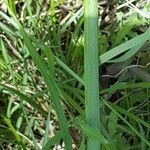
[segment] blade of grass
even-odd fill
[[[7,0],[7,3],[15,15],[17,14],[16,9],[15,0]]]
[[[106,150],[110,150],[115,149],[116,150],[112,144],[105,138],[103,134],[99,133],[97,133],[97,131],[91,127],[90,127],[84,123],[84,122],[80,120],[76,120],[75,122],[77,123],[75,123],[81,131],[82,129],[84,133],[93,139],[99,140],[99,143],[101,143],[103,148],[104,146]]]
[[[30,7],[32,2],[33,1],[27,0],[26,1],[26,6],[28,13],[30,17],[31,22],[33,22],[33,16],[32,7]]]
[[[29,130],[32,138],[33,140],[34,148],[35,150],[39,150],[39,147],[35,138],[34,134],[32,130],[32,127],[29,121],[26,111],[24,107],[23,101],[21,101],[21,107],[25,116],[25,117],[28,127]]]
[[[71,15],[71,18],[67,21],[66,22],[62,27],[60,31],[62,34],[66,29],[77,17],[82,16],[83,10],[83,8],[80,8],[75,14]]]
[[[149,147],[150,145],[150,141],[147,140],[143,135],[138,132],[140,131],[137,131],[135,127],[134,127],[125,119],[116,111],[117,110],[112,107],[111,106],[107,101],[101,98],[102,99],[104,104],[111,110],[122,120],[135,132],[133,133],[137,133],[135,134],[140,137],[141,140],[145,142]]]
[[[41,8],[43,5],[42,6],[43,0],[39,0],[37,1],[36,2],[36,13],[35,13],[37,17],[39,17]]]
[[[59,65],[73,77],[80,83],[83,85],[84,85],[84,81],[72,70],[62,61],[56,56],[55,57],[54,53],[53,56],[49,56],[47,55],[52,55],[52,54],[52,52],[51,52],[49,48],[44,45],[41,41],[37,41],[34,37],[32,39],[35,45],[37,45],[38,48],[39,46],[42,50],[46,51],[46,53],[48,52],[51,53],[51,54],[46,54],[48,57],[48,59],[51,57],[53,57],[52,60],[54,57],[55,60],[58,64]],[[48,61],[51,63],[51,60],[49,60]]]
[[[0,116],[3,120],[8,126],[10,130],[13,134],[17,142],[20,143],[23,149],[26,150],[25,146],[21,138],[13,126],[10,120],[4,116],[4,115],[0,113]]]
[[[46,146],[45,145],[48,141],[48,135],[49,137],[48,133],[49,135],[49,131],[50,117],[50,112],[49,110],[46,122],[46,127],[44,137],[43,135],[42,147]]]
[[[2,39],[1,38],[0,42],[2,50],[2,53],[7,66],[11,75],[13,79],[14,84],[15,82],[15,77],[13,76],[15,76],[10,63],[10,59],[6,48],[4,43]]]
[[[24,41],[30,52],[31,56],[32,56],[34,61],[37,65],[37,66],[41,73],[44,79],[46,84],[47,84],[48,89],[51,94],[55,107],[58,117],[61,128],[62,129],[64,133],[63,136],[66,147],[66,148],[70,150],[72,146],[71,145],[71,138],[69,134],[67,122],[65,118],[64,112],[62,107],[59,95],[59,91],[57,86],[53,78],[51,73],[49,72],[48,71],[44,63],[41,58],[38,54],[35,48],[32,44],[30,39],[22,27],[20,25],[20,32],[21,32],[24,39]]]
[[[101,134],[98,134],[97,131],[90,127],[85,124],[81,123],[83,124],[80,123],[80,125],[83,131],[91,137],[93,137],[95,139],[99,139],[99,143],[102,142],[100,143],[106,144],[110,144],[108,140]]]
[[[52,145],[53,147],[54,145],[59,143],[62,137],[62,132],[58,131],[60,132],[56,133],[54,137],[48,140],[46,144],[45,145],[42,150],[47,150],[51,149]]]
[[[128,51],[122,56],[116,59],[111,60],[108,62],[112,62],[110,63],[115,62],[122,62],[132,57],[139,51],[143,44],[144,43],[141,44],[136,46],[132,48]]]
[[[85,84],[85,97],[86,117],[86,121],[87,125],[95,130],[96,130],[97,134],[101,133],[100,132],[100,116],[99,118],[100,113],[99,108],[100,110],[99,97],[99,89],[98,70],[98,4],[97,0],[85,0],[84,3],[84,18],[85,16],[84,25],[84,36],[85,43],[84,56],[84,60]],[[91,136],[90,138],[87,134],[87,150],[92,150],[92,149],[96,150],[100,150],[100,143],[98,139],[93,139]]]
[[[63,90],[61,90],[61,92],[66,102],[70,104],[72,107],[73,108],[75,109],[82,115],[84,112],[80,106],[79,104],[78,106],[78,103],[74,101],[74,99],[70,96]]]
[[[4,88],[5,89],[6,89],[11,92],[15,94],[24,100],[28,103],[33,107],[35,108],[33,109],[37,109],[43,116],[47,116],[47,112],[43,109],[42,108],[39,104],[38,104],[31,98],[22,93],[15,89],[11,87],[1,84],[0,85],[0,86]]]
[[[0,22],[0,28],[7,34],[12,38],[14,38],[15,35],[13,31],[10,29],[4,24]]]
[[[31,41],[32,41],[31,39],[26,32],[21,24],[13,13],[9,7],[8,9],[12,12],[11,14],[17,24],[18,28],[19,31],[22,36],[26,46],[28,49],[33,59],[33,60],[37,66],[37,67],[41,73],[44,79],[52,98],[55,108],[58,118],[58,120],[60,124],[61,129],[63,132],[63,137],[65,144],[67,150],[71,150],[72,148],[72,144],[71,137],[69,133],[67,121],[65,117],[64,111],[60,100],[60,96],[58,87],[56,83],[52,74],[52,72],[50,72],[46,66],[46,65],[36,50],[36,48]]]
[[[141,88],[150,88],[150,83],[148,82],[133,83],[119,82],[120,83],[116,83],[108,88],[100,91],[100,94],[103,94],[109,92],[109,93],[113,93],[118,90],[128,89]]]
[[[78,83],[82,83],[80,84],[84,85],[84,81],[73,71],[64,63],[59,59],[56,57],[55,58],[55,59],[59,65],[71,75],[78,81],[80,82]]]
[[[56,4],[57,6],[56,1],[52,0],[50,2],[50,7],[51,5],[50,9],[51,21],[53,26],[55,26],[56,20],[56,16],[55,12],[56,6]]]
[[[121,44],[118,46],[114,48],[103,54],[99,57],[100,61],[100,65],[101,65],[106,62],[108,62],[108,61],[116,56],[117,56],[122,53],[125,52],[130,49],[145,42],[150,39],[150,30],[149,28],[146,32],[126,42],[122,44]]]
[[[0,12],[0,16],[2,16],[4,18],[10,23],[17,29],[18,29],[18,26],[14,19],[9,17],[4,13],[1,11]]]
[[[107,102],[112,108],[116,110],[120,113],[126,115],[137,122],[138,123],[139,123],[150,129],[150,124],[141,119],[128,111],[121,107],[114,104],[110,102]]]

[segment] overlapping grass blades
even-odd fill
[[[45,83],[47,86],[49,93],[51,94],[52,100],[54,104],[56,113],[57,113],[59,124],[60,122],[60,127],[63,132],[62,136],[64,140],[65,144],[67,150],[71,150],[72,148],[72,146],[71,137],[69,133],[67,120],[66,120],[63,108],[61,103],[60,96],[60,92],[56,83],[54,77],[53,71],[49,69],[48,68],[45,63],[43,59],[40,56],[36,50],[36,48],[32,42],[30,35],[29,37],[28,35],[21,24],[18,20],[13,12],[10,8],[8,5],[9,13],[10,11],[13,18],[17,24],[17,28],[23,39],[25,44],[29,51],[31,56],[32,56],[33,60],[37,66],[37,67],[41,73],[45,81]]]
[[[43,116],[47,119],[45,133],[42,146],[43,150],[50,149],[55,145],[59,144],[60,141],[63,137],[66,144],[66,149],[71,149],[71,141],[67,129],[67,123],[63,114],[61,119],[61,113],[63,110],[60,101],[60,94],[62,100],[64,100],[66,110],[70,113],[70,108],[77,113],[73,114],[75,117],[79,118],[84,116],[84,85],[86,88],[86,118],[87,122],[82,124],[83,117],[79,123],[80,128],[77,127],[71,118],[68,123],[81,131],[83,131],[81,144],[79,149],[99,149],[99,145],[101,144],[101,149],[111,150],[112,149],[117,149],[118,145],[118,138],[114,139],[114,135],[117,134],[112,132],[112,126],[108,123],[116,119],[109,119],[115,116],[117,117],[115,126],[115,130],[128,126],[122,133],[119,129],[119,134],[127,132],[128,133],[133,131],[134,135],[138,138],[139,142],[138,146],[144,144],[149,147],[150,143],[147,139],[146,130],[149,132],[150,126],[148,122],[144,121],[145,117],[141,118],[132,112],[130,108],[118,103],[117,104],[109,102],[108,103],[106,98],[102,103],[103,106],[107,106],[105,114],[102,119],[108,116],[108,122],[104,122],[100,124],[100,130],[99,127],[99,107],[97,102],[99,98],[98,99],[97,73],[98,69],[97,60],[97,54],[95,50],[97,50],[97,12],[95,15],[97,1],[85,0],[85,24],[85,48],[86,46],[85,55],[85,80],[83,80],[82,75],[79,70],[72,67],[70,62],[72,59],[74,48],[78,47],[74,41],[74,38],[66,42],[65,56],[60,52],[63,57],[60,57],[59,53],[51,53],[51,44],[57,47],[57,43],[61,44],[60,38],[63,32],[64,34],[71,27],[73,22],[81,15],[83,14],[83,8],[79,9],[76,13],[72,13],[71,17],[67,21],[62,24],[57,24],[55,9],[59,2],[51,1],[50,9],[46,13],[50,12],[51,19],[53,19],[52,24],[54,28],[60,27],[60,31],[58,33],[54,30],[47,31],[52,35],[47,38],[50,40],[50,44],[46,46],[43,40],[39,39],[36,34],[38,34],[40,28],[33,25],[41,19],[35,16],[39,16],[41,6],[38,3],[42,4],[42,0],[36,1],[37,6],[36,15],[35,14],[29,0],[23,2],[28,4],[26,6],[28,20],[21,20],[27,30],[24,30],[16,18],[15,5],[15,0],[7,0],[8,5],[11,9],[7,12],[11,15],[15,14],[13,19],[7,15],[0,11],[0,15],[8,21],[13,26],[7,25],[2,21],[0,25],[1,30],[6,33],[6,36],[17,43],[18,43],[18,36],[21,41],[23,47],[18,46],[22,55],[23,48],[28,49],[37,66],[44,78],[49,88],[38,92],[30,97],[20,92],[11,87],[0,84],[3,88],[17,95],[21,100],[21,107],[27,121],[28,126],[32,139],[28,139],[28,143],[32,143],[31,146],[34,146],[34,149],[38,149],[36,133],[31,128],[33,124],[30,125],[28,120],[30,116],[27,116],[23,101],[28,103]],[[107,51],[99,57],[100,62],[99,66],[107,62],[112,63],[120,62],[129,59],[140,51],[140,47],[148,40],[150,39],[150,29],[146,32]],[[55,132],[55,136],[52,138],[48,138],[49,123],[51,118],[45,110],[41,107],[40,103],[36,103],[35,99],[49,92],[56,107],[56,109],[62,130]],[[125,94],[118,100],[122,102],[123,98],[129,96],[128,92],[139,88],[148,90],[150,86],[150,83],[146,82],[131,83],[126,81],[119,81],[108,88],[100,91],[100,95],[109,95],[118,91]],[[60,83],[56,84],[54,77],[55,72],[54,62],[57,63],[56,67],[66,78],[61,77]],[[71,30],[71,34],[76,36],[78,38],[82,37],[82,31],[79,36],[75,32],[80,32],[84,16],[82,16],[80,25],[76,27],[77,29]],[[2,50],[6,63],[10,65],[6,56],[5,42],[2,38],[1,43]],[[39,48],[47,59],[46,64],[44,58],[37,54],[36,48]],[[26,32],[28,30],[35,27],[36,31],[32,35]],[[24,21],[27,21],[32,26],[27,27]],[[51,42],[52,37],[55,36],[56,43]],[[48,21],[42,23],[42,25],[47,26]],[[4,121],[9,128],[13,128],[9,124]],[[118,37],[122,39],[124,37],[120,37],[120,33],[118,33]],[[119,141],[124,142],[119,136]],[[122,54],[123,54],[120,58],[115,58]],[[14,133],[15,129],[11,133],[17,137]],[[120,117],[121,123],[117,121]],[[147,91],[147,101],[149,97]],[[126,125],[122,127],[122,122]],[[23,137],[23,143],[25,138],[21,135],[20,137]],[[88,138],[87,142],[85,142],[87,136]],[[28,52],[26,56],[30,56]],[[126,115],[126,119],[122,117]],[[15,141],[19,141],[16,137]],[[76,79],[71,79],[71,76]],[[141,127],[136,127],[137,124]],[[80,84],[73,84],[78,82]],[[93,125],[94,122],[97,126]],[[55,50],[52,45],[52,49]],[[82,65],[81,64],[82,71],[83,71]],[[68,137],[65,137],[67,133]],[[108,132],[107,129],[107,124],[108,126]],[[16,47],[17,51],[18,47]],[[20,106],[19,102],[18,106]],[[127,146],[129,150],[128,144]]]

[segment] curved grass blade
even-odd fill
[[[44,147],[48,140],[49,129],[50,119],[50,112],[49,110],[46,122],[46,127],[45,132],[43,137],[42,146],[43,147]]]
[[[22,99],[31,105],[33,108],[38,110],[42,115],[46,117],[47,116],[47,112],[43,109],[42,108],[39,104],[36,103],[33,99],[29,97],[17,90],[11,87],[1,84],[0,85],[0,86],[15,94],[21,98],[19,99]]]
[[[61,129],[63,132],[63,137],[65,144],[67,150],[71,150],[72,148],[72,144],[71,137],[69,133],[67,121],[65,117],[65,116],[62,105],[60,99],[59,90],[57,84],[56,84],[53,76],[49,69],[48,70],[44,62],[37,52],[35,47],[31,41],[32,41],[31,39],[26,32],[21,24],[13,13],[10,8],[8,8],[15,21],[17,24],[18,29],[23,38],[24,42],[30,53],[33,59],[33,60],[37,66],[37,67],[41,73],[44,79],[52,98],[57,115],[58,116],[58,120],[60,124]]]
[[[3,120],[8,126],[10,130],[13,134],[17,142],[20,143],[20,144],[24,150],[26,150],[25,146],[21,138],[13,126],[10,120],[4,116],[4,115],[0,113],[0,116]]]
[[[150,30],[149,28],[146,32],[126,42],[122,44],[121,44],[118,46],[114,48],[103,54],[99,57],[100,61],[100,65],[101,65],[106,62],[107,62],[116,56],[117,56],[122,53],[125,52],[130,49],[147,41],[148,40],[150,40]]]
[[[50,52],[51,54],[52,55],[54,56],[51,56],[52,57],[55,59],[58,64],[59,65],[73,77],[81,84],[84,85],[84,81],[72,70],[62,61],[56,56],[53,54],[52,53],[53,52]],[[45,46],[41,41],[37,41],[33,36],[32,40],[34,43],[36,45],[42,49],[43,50],[47,52],[48,51],[49,51],[51,50]],[[51,57],[49,56],[50,54],[48,54],[46,55],[50,57],[49,58]],[[49,61],[51,62],[50,59]]]
[[[150,147],[150,141],[149,141],[141,134],[134,128],[131,124],[118,113],[115,108],[114,108],[105,100],[101,98],[102,99],[104,104],[111,110],[120,118],[122,119],[120,120],[123,120],[131,129],[132,130],[133,130],[136,135],[140,137],[139,138],[143,141]],[[127,112],[127,111],[126,110],[126,112]]]
[[[107,62],[113,63],[111,62],[122,62],[126,60],[127,60],[133,56],[139,51],[143,44],[144,43],[141,44],[136,46],[132,48],[128,51],[122,56],[116,59],[114,59]]]
[[[116,83],[109,88],[105,89],[100,91],[100,94],[103,94],[108,92],[112,93],[118,90],[128,89],[141,88],[150,88],[150,82],[145,82],[135,83],[131,83],[119,82],[121,83]]]
[[[50,138],[42,149],[43,150],[50,150],[50,148],[56,144],[58,144],[60,141],[62,137],[62,133],[60,130],[59,132],[55,134],[55,135],[51,140]]]
[[[76,109],[82,116],[84,112],[80,106],[81,105],[77,105],[79,104],[73,100],[72,97],[71,97],[63,90],[61,90],[61,92],[65,100],[66,101],[68,101],[66,102],[70,104],[72,108]]]
[[[23,37],[25,43],[28,48],[33,59],[41,73],[44,79],[46,84],[47,84],[48,89],[51,94],[55,107],[57,115],[58,115],[58,119],[62,130],[63,130],[64,134],[63,135],[64,141],[67,149],[72,149],[71,138],[69,134],[67,122],[65,118],[64,112],[60,101],[59,92],[58,88],[53,78],[51,73],[49,72],[41,58],[38,54],[30,39],[30,38],[26,33],[22,27],[20,25],[20,31]]]
[[[123,108],[114,104],[110,102],[107,102],[112,108],[125,115],[126,115],[136,121],[136,122],[141,124],[150,129],[150,124],[148,123],[136,116],[131,113]]]
[[[32,138],[33,140],[34,148],[35,150],[39,150],[39,147],[35,138],[34,134],[32,130],[32,127],[29,121],[26,111],[24,107],[23,101],[21,101],[21,105],[23,112],[25,116],[25,117],[28,127],[29,130]]]

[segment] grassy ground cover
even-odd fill
[[[126,1],[118,0],[107,1],[103,0],[99,1],[93,0],[72,0],[49,0],[0,0],[0,104],[0,149],[36,149],[34,150],[65,149],[112,150],[148,150],[150,147],[150,105],[149,101],[150,97],[150,13],[150,4],[148,0],[139,1],[135,0]]]

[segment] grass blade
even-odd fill
[[[25,116],[25,117],[28,127],[29,130],[33,141],[34,147],[35,150],[39,150],[39,147],[34,135],[34,134],[32,130],[32,126],[30,124],[26,111],[24,107],[23,101],[21,101],[21,107]]]
[[[28,48],[33,59],[41,73],[44,79],[46,84],[47,84],[48,89],[51,94],[55,107],[58,117],[61,128],[62,129],[64,133],[63,135],[64,141],[66,145],[66,149],[72,149],[71,142],[71,138],[69,134],[67,122],[65,118],[64,112],[60,101],[59,93],[58,88],[50,72],[48,72],[48,70],[45,65],[41,58],[36,51],[36,50],[32,43],[30,39],[22,27],[20,27],[20,32],[21,32],[25,43]]]
[[[14,136],[17,142],[20,143],[23,149],[26,150],[25,146],[21,138],[13,126],[10,120],[4,116],[4,115],[0,113],[0,116],[3,120],[8,126],[10,130]]]
[[[41,73],[43,77],[48,88],[48,90],[51,95],[54,105],[58,118],[59,124],[60,122],[60,127],[63,132],[63,137],[65,145],[67,150],[71,150],[72,148],[72,144],[71,137],[69,133],[67,120],[66,120],[64,112],[60,99],[60,95],[58,87],[54,79],[53,73],[47,68],[45,63],[40,56],[36,50],[36,48],[32,42],[31,38],[28,35],[19,21],[9,6],[7,6],[9,11],[10,11],[13,18],[17,24],[17,28],[22,36],[23,39],[25,44],[29,51],[33,59],[33,60],[37,66],[37,67]]]
[[[59,143],[62,137],[62,132],[58,131],[60,132],[56,133],[56,134],[53,138],[49,139],[47,143],[45,145],[42,150],[48,150],[54,145]]]
[[[49,136],[48,138],[49,131],[50,117],[50,112],[49,110],[46,122],[46,126],[45,133],[43,137],[42,147],[46,146],[45,145],[48,141]]]
[[[84,3],[85,10],[84,14],[85,20],[84,20],[85,42],[84,59],[84,63],[85,69],[84,67],[85,75],[85,97],[86,117],[86,121],[88,126],[94,129],[95,129],[98,134],[100,133],[100,120],[99,113],[100,115],[99,108],[100,110],[99,98],[99,91],[98,68],[98,37],[97,39],[98,31],[98,4],[97,0],[85,0]],[[87,149],[90,150],[94,149],[95,150],[99,150],[100,148],[100,143],[98,139],[92,139],[94,138],[88,136],[87,139]]]
[[[117,56],[122,53],[125,52],[130,49],[145,42],[150,39],[150,30],[149,28],[146,32],[126,42],[122,44],[121,44],[118,46],[112,49],[105,53],[100,56],[100,65],[101,65],[106,62],[108,62],[108,61],[116,56]]]
[[[150,147],[150,141],[147,140],[140,132],[136,130],[137,129],[133,127],[135,126],[133,126],[125,119],[111,106],[107,101],[103,99],[104,104],[110,109],[120,118],[122,119],[120,120],[123,120],[134,132],[138,137],[139,135],[139,138],[143,141]]]
[[[150,83],[149,82],[145,82],[133,83],[119,82],[121,83],[116,83],[108,88],[100,91],[100,94],[103,94],[109,92],[109,93],[113,93],[118,90],[128,89],[143,88],[150,88]]]
[[[65,116],[62,105],[60,100],[60,96],[59,91],[57,84],[56,84],[53,76],[49,69],[46,66],[46,65],[36,50],[36,48],[32,42],[31,42],[32,40],[31,39],[26,32],[21,24],[11,10],[8,6],[7,6],[9,10],[10,11],[13,18],[17,24],[17,28],[22,36],[25,44],[29,51],[33,59],[33,60],[37,66],[37,67],[41,73],[44,79],[52,98],[58,118],[58,120],[60,124],[61,129],[63,132],[63,137],[65,144],[67,150],[71,150],[72,148],[72,144],[71,137],[69,133],[67,121],[65,117]],[[6,19],[10,19],[4,14],[2,15],[5,16]]]
[[[22,93],[15,89],[11,87],[1,84],[0,83],[0,87],[4,87],[2,88],[6,89],[11,92],[15,94],[21,98],[19,99],[22,99],[31,105],[33,108],[38,110],[42,115],[46,117],[47,116],[47,112],[38,104],[32,99],[34,98],[31,98]]]
[[[47,52],[48,51],[50,53],[52,54],[48,54],[47,55],[47,56],[50,55],[54,55],[50,57],[53,57],[52,59],[56,59],[55,60],[58,64],[59,65],[73,77],[81,84],[84,85],[84,82],[81,77],[80,77],[72,70],[62,61],[49,50],[49,48],[44,45],[41,41],[37,41],[36,38],[35,40],[33,36],[32,40],[37,47],[39,47],[44,51],[46,51],[46,54]],[[49,58],[49,56],[48,59],[48,61],[50,61]],[[51,68],[52,70],[52,67]]]
[[[116,59],[115,59],[108,61],[112,63],[113,62],[122,62],[127,60],[132,57],[139,51],[143,44],[144,43],[141,44],[136,46],[132,48],[128,51],[122,56]]]
[[[111,107],[116,110],[120,113],[126,115],[130,118],[136,121],[136,122],[141,124],[150,129],[150,124],[147,122],[141,119],[128,111],[121,107],[114,104],[110,102],[107,102],[110,106]]]

